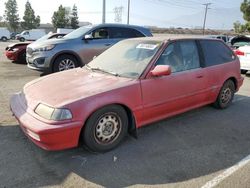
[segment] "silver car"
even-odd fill
[[[29,68],[40,71],[45,72],[56,72],[71,69],[76,67],[83,66],[92,60],[96,56],[100,54],[108,48],[123,39],[138,37],[152,36],[151,32],[146,28],[138,26],[117,24],[102,24],[95,26],[89,26],[81,27],[73,31],[62,38],[58,39],[53,39],[40,42],[28,45],[26,52],[26,58]]]

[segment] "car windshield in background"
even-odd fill
[[[161,43],[154,41],[129,40],[124,41],[120,42],[107,50],[99,56],[97,57],[88,64],[88,67],[93,70],[97,70],[123,77],[138,78],[142,73],[161,45]]]
[[[85,27],[81,27],[71,32],[63,37],[64,38],[71,39],[78,38],[82,36],[92,28],[92,26],[83,26]]]

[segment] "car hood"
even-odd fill
[[[9,49],[15,47],[26,46],[30,44],[32,42],[21,42],[19,43],[14,43],[10,44],[5,48],[7,49],[8,48]]]
[[[28,47],[33,49],[36,48],[44,46],[53,44],[54,45],[65,43],[69,43],[73,40],[76,40],[74,39],[68,39],[60,38],[58,39],[49,39],[42,41],[36,41],[32,43],[29,45],[28,46]]]
[[[46,104],[50,106],[57,107],[62,107],[75,101],[86,98],[105,92],[125,86],[132,84],[136,81],[130,78],[126,78],[118,77],[111,75],[97,72],[93,72],[84,68],[78,68],[74,69],[57,73],[37,79],[26,84],[23,91],[26,102],[29,107],[33,109],[40,103]]]

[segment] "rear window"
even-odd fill
[[[138,31],[134,29],[130,28],[119,28],[114,27],[110,29],[111,31],[111,38],[129,38],[144,37],[144,35]]]
[[[210,66],[217,65],[229,62],[232,62],[235,58],[235,57],[233,53],[226,45],[219,41],[205,40],[201,40],[200,43],[203,51],[205,63],[206,66]]]

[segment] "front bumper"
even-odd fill
[[[10,106],[11,110],[18,121],[25,135],[37,145],[42,148],[46,150],[60,150],[74,147],[78,146],[78,143],[81,130],[82,124],[81,122],[69,122],[61,124],[54,125],[45,123],[34,117],[28,112],[24,105],[25,101],[22,101],[21,94],[16,94],[12,96],[10,102]]]
[[[16,61],[18,56],[18,52],[17,51],[13,52],[15,51],[5,51],[5,54],[8,59],[14,61]]]

